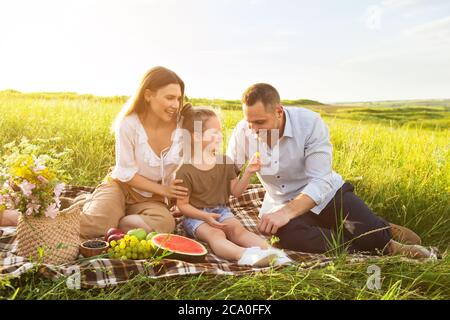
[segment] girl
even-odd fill
[[[238,177],[236,167],[229,158],[218,153],[219,148],[222,141],[221,124],[215,112],[209,109],[186,107],[181,114],[183,118],[182,128],[185,129],[184,154],[185,163],[177,173],[177,179],[183,180],[183,184],[189,191],[188,196],[182,199],[177,199],[177,205],[184,217],[184,227],[187,233],[202,241],[206,242],[215,254],[224,259],[237,261],[238,265],[267,266],[273,261],[277,264],[287,263],[291,260],[281,251],[270,247],[264,239],[245,229],[226,206],[227,200],[231,194],[238,198],[248,186],[251,175],[260,170],[261,165],[257,156],[251,159],[241,178]]]

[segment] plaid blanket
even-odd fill
[[[210,274],[215,275],[240,275],[267,271],[274,267],[258,268],[243,266],[221,259],[209,251],[204,262],[195,264],[177,260],[165,259],[155,262],[144,260],[126,260],[99,258],[80,259],[72,263],[58,266],[31,262],[24,258],[16,255],[16,227],[2,227],[0,231],[0,278],[11,277],[18,277],[27,272],[36,272],[48,278],[57,280],[65,277],[68,285],[72,285],[74,289],[113,286],[127,281],[139,274],[152,278],[160,278],[185,275]],[[261,205],[264,194],[264,190],[261,185],[251,185],[241,197],[237,198],[230,197],[229,205],[236,217],[249,230],[258,234],[257,221],[258,209]],[[295,261],[297,269],[305,269],[323,267],[329,264],[333,259],[323,255],[294,252],[285,250],[289,257]],[[66,189],[63,196],[72,198],[93,192],[93,188],[72,186]],[[177,218],[177,227],[175,233],[185,235],[181,222],[181,218]],[[361,261],[365,256],[352,256],[351,259],[355,261]]]

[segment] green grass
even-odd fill
[[[450,295],[449,278],[449,258],[436,263],[420,264],[403,263],[399,258],[389,257],[370,262],[345,264],[342,259],[337,259],[335,263],[325,268],[314,270],[302,270],[292,266],[283,270],[246,276],[212,276],[208,275],[184,276],[167,279],[149,279],[139,274],[126,284],[104,289],[68,290],[64,279],[51,281],[42,278],[35,273],[29,273],[16,280],[0,283],[0,292],[4,298],[27,299],[179,299],[266,299],[270,300],[283,299],[448,299]],[[381,290],[369,290],[366,285],[368,274],[367,269],[372,263],[381,268]]]
[[[387,108],[383,107],[373,108],[340,108],[331,113],[326,111],[325,116],[328,117],[332,117],[338,119],[344,119],[376,123],[383,123],[390,126],[415,128],[420,129],[448,130],[450,127],[450,107],[429,107],[411,106],[409,107]]]
[[[448,250],[450,223],[450,142],[449,125],[450,113],[447,105],[413,105],[408,104],[393,107],[376,105],[356,107],[314,106],[323,116],[329,126],[334,148],[334,169],[355,185],[357,194],[379,215],[390,221],[410,227],[420,235],[426,245],[437,245],[443,251]],[[128,283],[114,288],[73,291],[66,288],[63,281],[53,282],[30,273],[18,279],[0,280],[0,297],[23,299],[122,299],[178,299],[182,298],[201,299],[435,299],[450,298],[449,257],[435,264],[415,264],[405,263],[394,257],[386,257],[373,262],[381,268],[382,289],[378,291],[368,290],[365,285],[368,275],[366,271],[369,263],[345,264],[341,257],[329,268],[307,271],[298,270],[294,267],[271,273],[237,277],[221,276],[198,276],[151,280],[138,276]],[[60,137],[59,147],[67,147],[73,150],[73,161],[68,169],[73,177],[72,184],[94,186],[101,181],[110,166],[114,165],[114,139],[108,128],[126,97],[99,97],[69,93],[53,94],[25,94],[9,91],[0,93],[0,145],[22,137],[41,138]],[[242,116],[241,111],[224,107],[222,115],[225,131],[229,132]],[[196,105],[206,103],[192,99]]]
[[[339,119],[347,119],[366,122],[381,123],[391,126],[399,127],[408,127],[421,129],[450,130],[450,99],[445,100],[420,100],[398,101],[363,102],[357,103],[348,103],[341,105],[336,105],[330,106],[326,105],[313,107],[321,112],[327,117],[331,117]]]

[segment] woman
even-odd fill
[[[134,228],[143,228],[148,232],[153,231],[170,233],[174,231],[175,222],[168,206],[170,199],[181,199],[187,195],[187,189],[179,185],[182,181],[174,179],[175,172],[182,160],[181,135],[180,130],[175,130],[179,127],[180,111],[183,104],[184,90],[184,84],[180,77],[172,71],[163,67],[155,67],[147,72],[143,78],[136,94],[124,107],[117,117],[113,125],[116,142],[116,163],[114,169],[96,189],[89,200],[84,205],[81,220],[81,238],[86,239],[102,236],[112,227],[118,227],[125,232]]]

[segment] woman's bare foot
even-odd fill
[[[389,254],[394,255],[401,255],[409,258],[416,259],[426,259],[431,257],[432,253],[431,251],[424,247],[420,245],[408,245],[400,243],[394,240],[391,240],[388,244],[388,250]]]
[[[1,214],[0,215],[0,226],[17,226],[19,214],[15,211],[10,210],[6,210]]]

